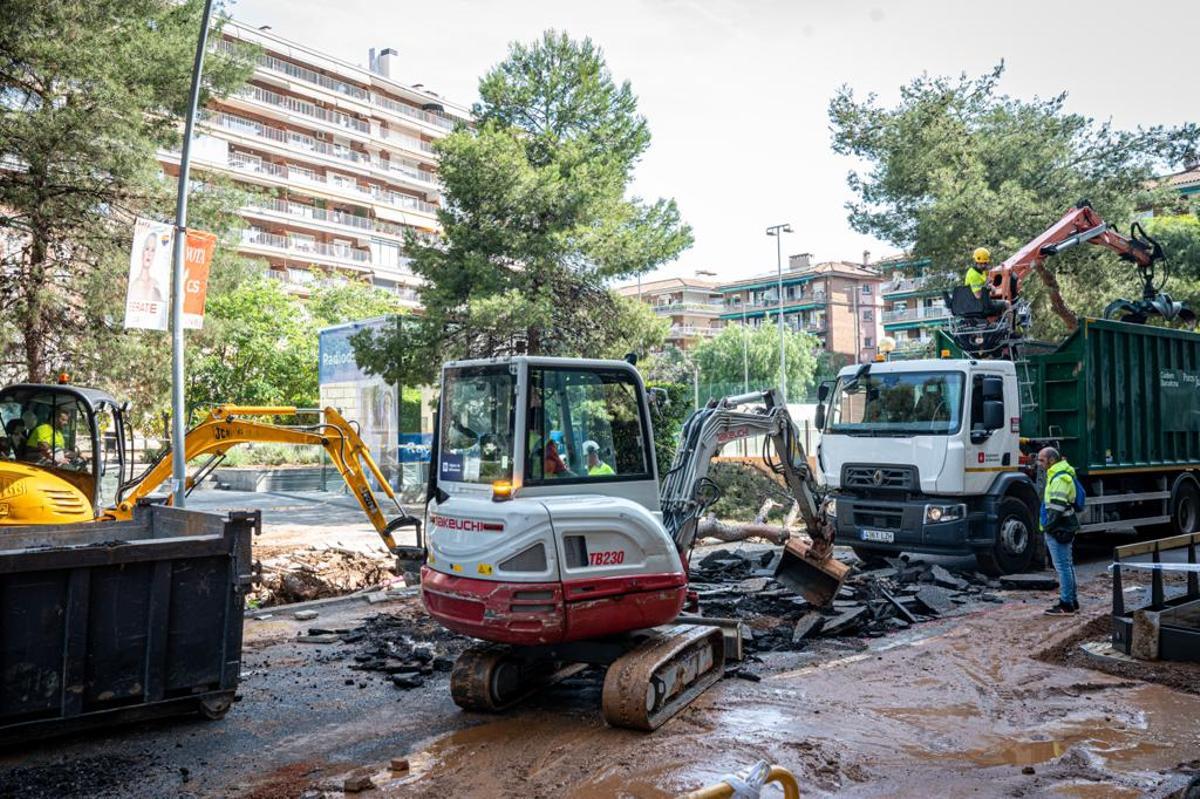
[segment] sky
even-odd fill
[[[901,247],[852,231],[846,219],[847,173],[856,164],[832,152],[826,106],[839,87],[847,84],[860,96],[875,92],[886,106],[897,102],[900,86],[921,73],[979,75],[1005,60],[1004,92],[1026,98],[1069,92],[1068,110],[1128,127],[1200,120],[1200,7],[1192,0],[1075,3],[1021,0],[997,3],[974,0],[603,0],[428,0],[424,2],[359,0],[237,0],[229,8],[235,18],[363,66],[370,47],[398,50],[392,77],[406,84],[419,83],[466,107],[476,100],[478,77],[504,58],[510,40],[531,41],[551,26],[600,45],[615,79],[630,81],[654,138],[637,171],[632,193],[645,198],[674,197],[695,234],[695,246],[645,280],[709,271],[726,280],[776,269],[776,241],[765,234],[767,225],[789,222],[795,232],[784,237],[783,254],[810,252],[816,260],[860,260],[865,249],[875,258],[899,252]]]

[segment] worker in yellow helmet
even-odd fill
[[[971,288],[972,292],[976,298],[981,298],[984,287],[987,283],[987,272],[990,267],[991,256],[989,250],[983,247],[979,247],[974,250],[973,257],[973,262],[969,267],[966,273],[964,284]]]

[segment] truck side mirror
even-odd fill
[[[1002,401],[994,400],[985,400],[983,404],[983,426],[985,430],[992,431],[1004,427],[1004,405]]]
[[[826,419],[826,409],[824,404],[820,404],[816,407],[814,419],[814,425],[818,431],[823,431]]]
[[[1003,401],[1003,381],[1001,377],[985,376],[982,380],[982,393],[984,401]]]
[[[818,402],[823,404],[828,397],[832,386],[831,381],[825,381],[819,384],[817,392]]]

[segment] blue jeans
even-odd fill
[[[1045,544],[1057,574],[1060,588],[1060,598],[1063,603],[1073,607],[1077,603],[1076,582],[1076,577],[1073,559],[1073,542],[1066,544],[1061,543],[1048,533],[1044,533]]]

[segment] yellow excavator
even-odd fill
[[[169,450],[139,475],[134,475],[132,443],[125,423],[128,405],[99,390],[74,386],[62,381],[58,384],[14,384],[0,390],[0,526],[79,523],[132,519],[133,509],[170,479],[172,472]],[[322,446],[391,552],[401,556],[408,547],[397,547],[392,532],[402,527],[415,526],[420,539],[419,520],[406,514],[354,425],[334,409],[325,407],[321,423],[303,426],[286,426],[247,417],[295,416],[296,407],[223,405],[212,409],[205,419],[185,434],[185,459],[208,458],[188,480],[188,491],[213,471],[230,448],[244,443],[283,443]],[[389,522],[376,499],[368,477],[373,477],[400,515]]]

